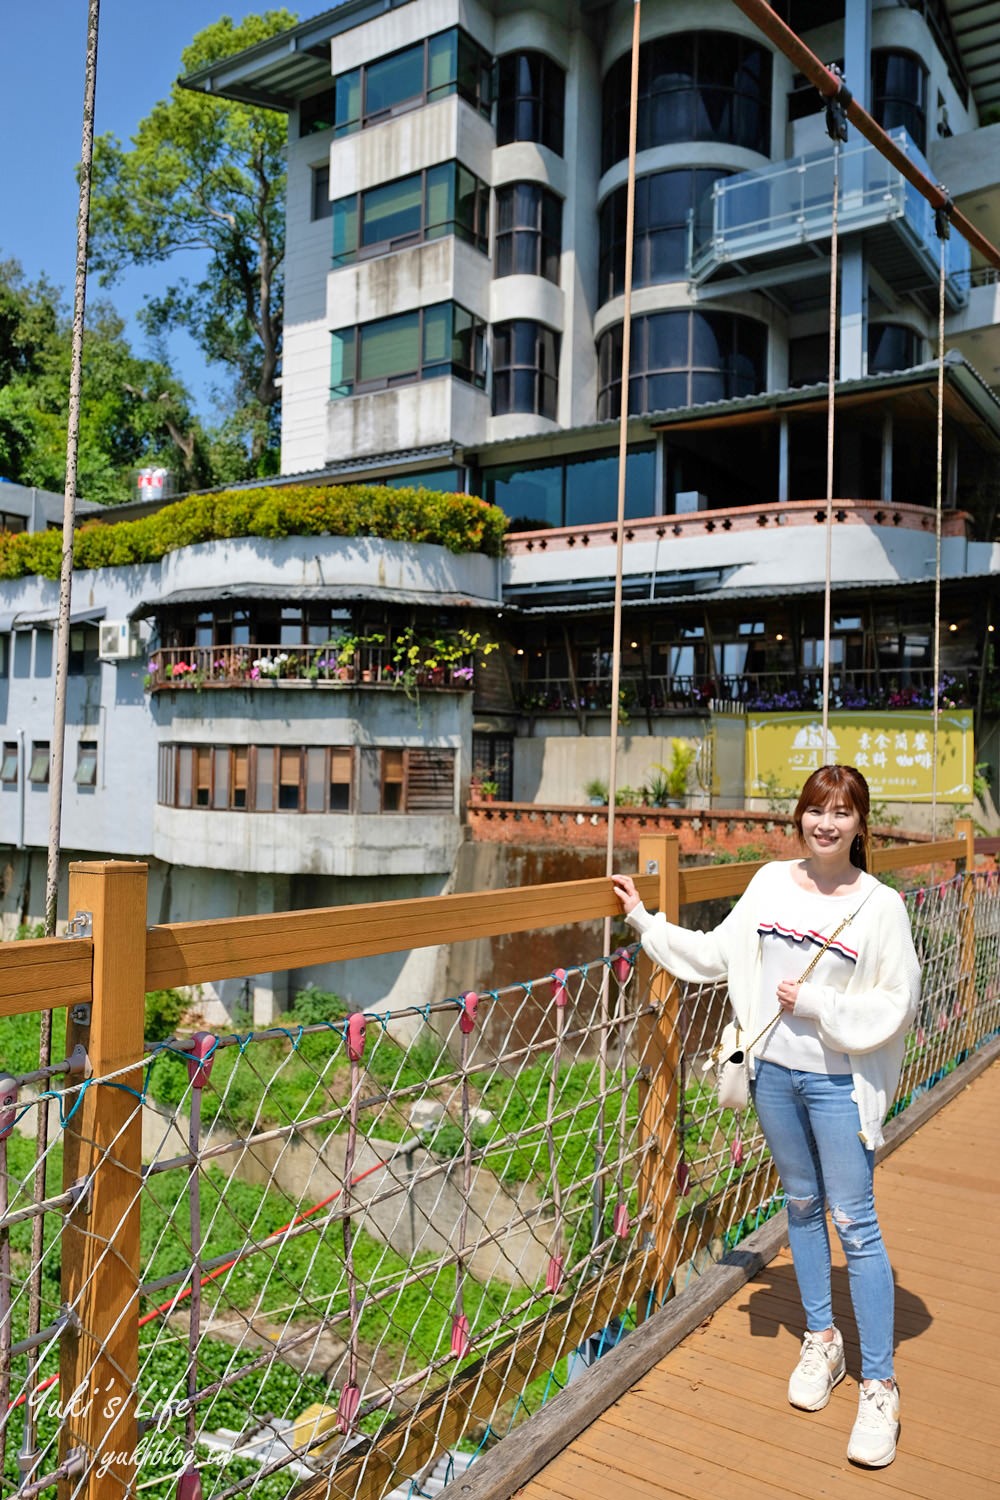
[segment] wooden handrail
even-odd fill
[[[90,1002],[93,961],[93,943],[88,939],[68,941],[62,937],[0,943],[0,1018],[45,1010],[61,1009]]]
[[[147,932],[146,990],[156,989],[341,961],[528,930],[538,930],[616,915],[619,909],[606,877],[508,889],[155,926]],[[740,895],[764,861],[688,868],[680,871],[680,905]],[[875,851],[875,872],[962,859],[967,849],[963,838]],[[657,900],[657,876],[638,876],[636,884],[644,900],[653,906]]]

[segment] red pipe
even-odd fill
[[[1000,251],[952,204],[947,192],[924,175],[867,112],[852,98],[845,94],[842,98],[847,118],[857,129],[925,198],[936,209],[946,209],[948,220],[970,245],[992,265],[1000,270]],[[798,36],[775,13],[766,0],[733,0],[733,2],[816,87],[824,98],[831,99],[842,89],[842,80],[828,70]]]

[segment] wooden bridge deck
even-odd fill
[[[859,1353],[842,1256],[835,1235],[834,1306],[847,1348],[848,1374],[822,1413],[793,1412],[786,1402],[787,1375],[796,1358],[803,1323],[787,1249],[652,1369],[517,1493],[524,1500],[641,1500],[674,1496],[692,1500],[774,1500],[890,1494],[934,1500],[997,1500],[1000,1485],[1000,1068],[997,1061],[877,1167],[876,1196],[897,1283],[897,1367],[902,1399],[902,1430],[896,1462],[882,1471],[859,1470],[847,1462],[844,1450],[856,1410]]]

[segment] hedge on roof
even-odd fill
[[[217,539],[253,536],[270,538],[323,535],[377,537],[385,540],[439,544],[456,553],[482,552],[491,556],[500,556],[507,518],[500,509],[470,495],[374,485],[313,486],[304,485],[229,491],[188,497],[137,520],[87,522],[78,529],[74,543],[74,567],[85,569],[153,562],[180,548]],[[0,533],[0,579],[11,579],[36,573],[55,580],[60,572],[61,531],[53,530],[40,533]]]

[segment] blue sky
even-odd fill
[[[31,281],[43,272],[71,298],[75,259],[77,192],[75,173],[80,151],[87,0],[5,0],[0,55],[0,121],[3,125],[4,149],[0,177],[0,258],[17,258]],[[180,53],[197,31],[228,13],[237,23],[247,15],[274,7],[262,0],[101,0],[95,130],[116,133],[124,143],[156,101],[166,96],[180,69]],[[110,289],[91,281],[87,297],[108,297],[129,321],[129,336],[139,352],[147,352],[141,329],[133,322],[136,309],[180,274],[194,274],[198,261],[189,253],[167,265],[132,271]],[[205,415],[211,415],[213,374],[190,339],[179,335],[170,348],[176,366]]]

